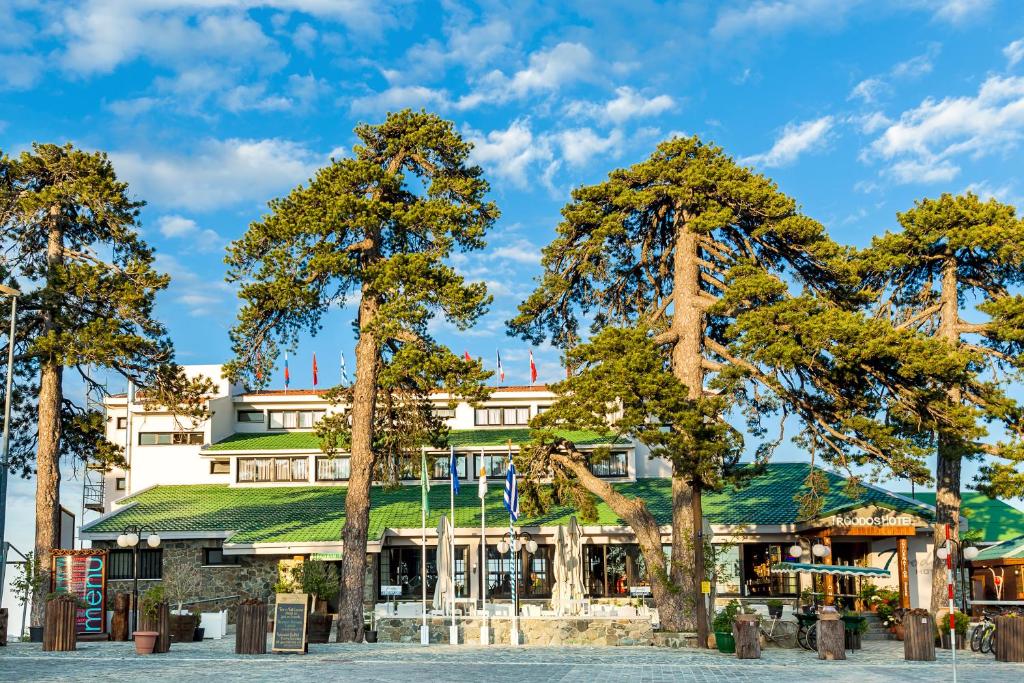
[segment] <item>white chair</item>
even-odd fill
[[[397,603],[397,611],[396,616],[403,618],[419,617],[422,616],[422,606],[420,603],[408,602]]]
[[[626,606],[618,608],[617,612],[618,612],[617,616],[624,618],[637,618],[637,608],[630,606]]]
[[[223,638],[227,633],[227,610],[219,612],[202,612],[200,618],[200,628],[204,628],[204,638],[209,638],[217,640]]]

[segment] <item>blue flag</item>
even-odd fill
[[[453,446],[450,449],[450,475],[452,478],[452,489],[454,494],[459,494],[460,486],[459,474],[457,470],[457,463]]]
[[[516,474],[513,461],[510,456],[508,471],[506,477],[504,493],[504,506],[508,511],[512,522],[517,521],[519,515],[518,492]]]

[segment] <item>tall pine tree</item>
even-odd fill
[[[65,457],[107,464],[120,461],[120,449],[105,440],[102,416],[75,401],[65,387],[69,379],[90,389],[102,389],[93,378],[92,370],[110,370],[148,390],[150,403],[172,405],[181,415],[197,419],[205,415],[204,394],[211,386],[207,380],[189,381],[174,363],[173,350],[163,325],[153,316],[154,295],[168,285],[168,277],[153,270],[153,252],[139,237],[137,219],[142,203],[129,198],[127,185],[119,181],[105,154],[84,152],[70,145],[35,144],[16,159],[0,155],[0,213],[4,269],[11,284],[22,291],[16,338],[16,386],[13,398],[11,465],[27,474],[34,469],[37,481],[35,555],[48,578],[51,550],[59,545],[61,458]],[[33,603],[33,623],[40,624],[49,582],[47,577]]]
[[[333,161],[309,182],[270,204],[271,213],[256,223],[228,250],[229,279],[242,282],[240,294],[245,303],[232,334],[236,359],[229,366],[229,374],[258,384],[282,347],[294,345],[301,331],[318,332],[324,314],[351,301],[358,306],[355,380],[352,386],[329,393],[348,413],[321,426],[326,451],[350,450],[350,475],[346,498],[338,641],[363,642],[363,591],[371,489],[375,473],[394,471],[392,464],[412,445],[404,431],[410,425],[425,435],[442,438],[440,426],[431,422],[426,394],[436,387],[476,400],[486,375],[478,362],[465,362],[430,337],[427,324],[438,315],[464,330],[483,313],[490,299],[483,283],[467,283],[447,261],[452,252],[482,249],[486,232],[498,217],[497,207],[485,198],[489,188],[480,168],[467,163],[470,148],[449,123],[432,114],[407,111],[390,114],[381,125],[360,125],[355,131],[360,140],[351,157]]]
[[[944,383],[942,397],[920,402],[919,420],[934,430],[936,445],[936,546],[944,543],[946,523],[955,537],[959,532],[962,464],[966,461],[983,461],[979,486],[993,495],[1020,496],[1024,491],[1024,416],[1019,405],[1005,392],[1005,379],[1021,376],[1024,338],[1024,297],[1011,291],[1024,281],[1024,221],[1016,217],[1014,208],[993,199],[984,202],[971,193],[918,201],[914,208],[897,215],[901,230],[877,237],[862,255],[868,285],[873,289],[875,312],[900,327],[940,341],[963,356],[967,375],[958,381]],[[932,610],[942,609],[948,603],[944,563],[935,557],[932,572]],[[989,424],[998,425],[995,444],[990,437]],[[931,418],[940,411],[950,416],[937,422]],[[920,361],[908,355],[907,364]]]

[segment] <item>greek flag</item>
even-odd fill
[[[510,456],[508,471],[506,477],[504,492],[504,505],[508,512],[513,523],[518,520],[519,513],[518,492],[515,468]]]

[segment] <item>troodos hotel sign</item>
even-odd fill
[[[841,527],[906,527],[915,525],[915,518],[909,515],[897,515],[853,513],[854,514],[836,515],[833,519],[834,526]]]

